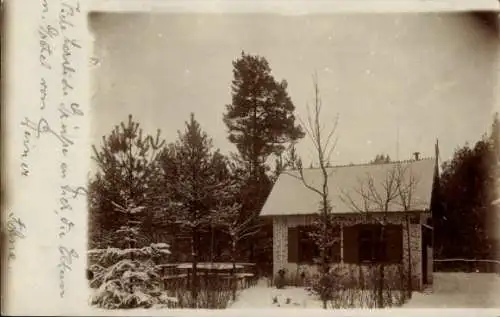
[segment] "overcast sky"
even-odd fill
[[[276,80],[286,79],[289,84],[288,91],[295,105],[297,116],[306,117],[306,104],[313,98],[312,75],[317,71],[324,108],[323,122],[332,122],[336,114],[340,116],[338,130],[339,140],[332,164],[360,163],[369,161],[378,153],[388,153],[392,158],[407,159],[417,150],[424,156],[433,156],[435,140],[439,138],[442,161],[450,158],[457,147],[477,140],[488,130],[495,101],[495,61],[499,42],[467,15],[447,14],[365,14],[308,16],[193,14],[133,14],[105,13],[91,16],[90,21],[95,36],[95,55],[100,61],[94,72],[93,115],[93,144],[99,144],[102,137],[131,113],[148,133],[159,128],[167,141],[175,141],[178,129],[183,129],[190,112],[194,112],[203,129],[213,138],[214,145],[226,153],[237,149],[227,141],[227,132],[222,120],[225,105],[231,102],[232,61],[243,51],[267,57]],[[297,146],[306,163],[312,159],[311,142],[306,138]],[[396,148],[399,128],[399,154]]]

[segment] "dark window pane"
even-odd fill
[[[403,242],[402,225],[390,225],[386,227],[385,232],[386,259],[384,259],[388,262],[393,263],[401,263],[402,259],[403,247]]]
[[[384,234],[382,235],[382,225],[360,225],[358,239],[359,252],[359,256],[360,262],[386,262],[389,260],[388,255],[388,250],[390,237],[394,236],[388,228],[388,226],[384,227]]]
[[[298,241],[299,247],[299,262],[306,263],[313,263],[314,259],[319,259],[321,255],[320,249],[313,237],[311,235],[314,231],[314,227],[310,226],[298,226],[299,233],[299,237]],[[329,261],[336,262],[340,262],[340,227],[334,227],[331,231],[332,238],[335,242],[327,251],[327,256],[329,259]]]

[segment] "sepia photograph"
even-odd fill
[[[496,188],[500,155],[500,116],[494,111],[498,104],[499,20],[496,12],[427,13],[335,13],[292,15],[273,13],[192,13],[114,12],[94,11],[87,16],[93,47],[90,75],[90,168],[87,181],[88,221],[86,274],[92,307],[111,310],[142,308],[154,310],[187,309],[283,309],[468,308],[500,308],[499,193]]]

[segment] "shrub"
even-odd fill
[[[377,267],[369,268],[365,271],[357,267],[352,267],[349,271],[342,274],[337,270],[332,271],[326,276],[322,278],[319,274],[313,277],[312,284],[308,289],[314,296],[327,301],[328,307],[333,308],[373,308],[377,307],[378,294],[377,289],[379,275]],[[400,265],[394,270],[387,268],[385,272],[383,294],[383,307],[401,306],[408,298],[407,293],[404,288],[406,285],[404,282],[406,277],[401,270]]]
[[[92,299],[91,303],[100,307],[108,309],[127,308],[136,308],[140,307],[147,308],[154,306],[152,305],[174,306],[177,301],[176,299],[168,296],[162,292],[158,273],[156,267],[152,261],[143,262],[136,260],[124,259],[106,268],[103,268],[97,271],[94,278],[91,282],[92,285],[99,285],[97,290]]]
[[[338,273],[338,269],[330,270],[328,274],[316,274],[313,276],[312,283],[311,287],[308,288],[311,293],[319,297],[322,301],[324,300],[329,301],[333,300],[335,292],[339,290],[341,284],[339,279],[340,275]]]
[[[106,267],[118,262],[123,259],[132,259],[141,261],[153,259],[157,263],[166,258],[170,253],[168,244],[162,243],[156,243],[142,248],[130,248],[124,249],[116,248],[98,249],[88,250],[88,257],[90,265],[97,264]]]
[[[177,301],[176,298],[170,297],[162,290],[161,279],[159,269],[156,265],[157,259],[169,254],[168,245],[160,243],[137,249],[130,248],[126,249],[111,248],[98,250],[90,250],[88,253],[90,266],[88,274],[90,287],[97,289],[91,299],[91,303],[99,307],[108,309],[127,308],[148,308],[153,306],[174,307]]]

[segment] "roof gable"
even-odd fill
[[[382,211],[375,202],[364,199],[360,192],[372,190],[383,198],[388,180],[396,175],[404,184],[408,184],[410,179],[413,179],[412,193],[410,210],[424,210],[429,209],[433,184],[435,161],[432,157],[420,160],[374,164],[339,166],[327,168],[329,176],[328,180],[329,198],[333,208],[332,213],[356,213],[354,206],[373,212]],[[305,187],[300,178],[299,171],[286,171],[281,173],[261,211],[261,216],[300,215],[314,214],[319,210],[321,195]],[[322,181],[322,172],[320,168],[303,169],[304,178],[308,184],[321,191]],[[389,204],[388,211],[392,212],[405,211],[399,199],[393,199]]]

